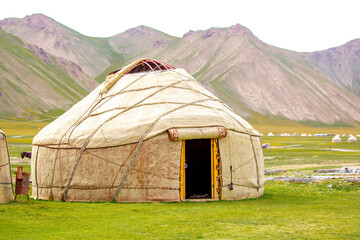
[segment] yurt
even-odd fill
[[[347,141],[349,142],[353,142],[357,141],[357,138],[351,135],[348,139]]]
[[[196,199],[230,200],[259,197],[263,194],[264,176],[264,165],[262,147],[258,132],[224,103],[208,91],[183,69],[175,68],[160,61],[149,59],[140,59],[108,75],[102,84],[58,118],[40,131],[33,140],[32,159],[32,197],[36,199],[72,201],[102,201],[135,202],[178,201]]]
[[[339,135],[338,134],[332,138],[332,142],[335,143],[341,143],[341,139]]]
[[[6,203],[13,200],[14,196],[12,184],[11,170],[10,163],[10,159],[9,157],[6,136],[4,132],[0,130],[0,203]]]

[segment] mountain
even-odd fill
[[[86,95],[90,91],[97,86],[96,82],[82,71],[82,70],[76,63],[68,61],[58,57],[54,57],[38,46],[26,44],[19,39],[5,32],[0,27],[0,114],[1,118],[8,117],[32,117],[49,113],[54,114],[58,114],[71,106]]]
[[[50,54],[73,62],[79,65],[85,73],[92,77],[95,77],[104,71],[103,70],[110,66],[112,60],[121,58],[121,55],[116,54],[116,52],[108,49],[107,40],[99,38],[93,38],[87,37],[69,28],[42,14],[35,14],[22,19],[16,18],[10,18],[0,21],[0,27],[2,27],[4,31],[20,38],[25,42],[39,46]]]
[[[129,59],[137,59],[142,56],[157,55],[164,51],[167,47],[179,38],[171,36],[159,31],[146,26],[141,25],[137,27],[129,29],[122,33],[116,35],[107,39],[107,42],[110,48],[118,54],[122,56],[121,58],[112,61],[112,65],[107,68],[102,74],[97,76],[96,78],[98,82],[103,82],[107,74],[115,69],[120,67],[129,62]]]
[[[109,44],[112,49],[122,55],[129,57],[137,57],[136,55],[142,54],[152,50],[152,52],[159,53],[170,44],[179,38],[171,36],[159,31],[146,26],[141,25],[137,27],[129,29],[123,33],[118,34],[108,39]]]
[[[341,46],[323,51],[305,54],[304,54],[315,67],[316,70],[322,73],[330,79],[335,83],[343,87],[360,95],[360,39],[355,39]]]
[[[93,38],[85,36],[41,14],[36,14],[20,19],[5,19],[0,22],[0,26],[7,32],[17,36],[26,43],[26,48],[31,50],[41,61],[46,63],[46,59],[40,52],[45,52],[53,56],[58,67],[60,59],[67,62],[69,66],[76,65],[83,73],[95,78],[98,82],[102,82],[107,74],[113,70],[142,57],[150,57],[165,61],[174,66],[184,68],[206,87],[239,113],[252,121],[260,121],[263,117],[289,119],[301,122],[308,123],[313,121],[334,124],[338,122],[360,122],[360,67],[359,63],[360,47],[360,40],[354,40],[342,46],[322,51],[310,53],[301,53],[287,50],[268,45],[260,40],[247,28],[239,24],[226,28],[213,28],[202,31],[190,31],[181,38],[171,36],[146,26],[140,26],[133,28],[109,38]],[[69,76],[75,82],[76,76]]]
[[[156,30],[143,26],[131,29],[110,38],[94,38],[85,36],[65,26],[42,14],[33,14],[22,19],[16,18],[10,18],[0,21],[0,26],[7,32],[20,38],[25,42],[39,46],[52,55],[71,61],[79,65],[85,73],[94,78],[98,76],[106,70],[112,71],[118,66],[123,65],[127,58],[146,52],[148,48],[154,48],[160,50],[170,42],[176,38]]]
[[[238,24],[228,28],[214,28],[204,31],[191,31],[160,53],[147,51],[146,55],[162,59],[177,67],[182,67],[186,69],[198,80],[239,113],[249,119],[254,112],[264,115],[282,117],[298,121],[319,121],[332,124],[338,121],[360,121],[360,97],[347,89],[340,87],[331,80],[322,69],[310,61],[311,55],[307,57],[303,54],[282,49],[267,45],[254,36],[247,28]]]

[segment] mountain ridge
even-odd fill
[[[46,20],[46,16],[41,14],[18,20],[0,20],[0,26],[6,31],[14,34],[27,43],[32,44],[57,57],[63,59],[94,78],[99,82],[103,81],[107,73],[139,58],[148,57],[160,59],[176,67],[184,68],[206,87],[247,119],[259,113],[265,116],[275,116],[300,121],[319,121],[330,124],[341,121],[351,122],[360,121],[360,59],[360,39],[355,39],[344,45],[326,50],[310,53],[304,53],[291,51],[266,44],[259,39],[247,28],[239,24],[226,28],[211,28],[206,30],[190,31],[184,34],[182,38],[174,37],[149,27],[142,25],[132,28],[108,38],[95,38],[87,37],[58,23],[54,20]],[[55,24],[54,31],[48,28],[49,35],[58,37],[47,37],[45,33],[49,25],[37,23],[42,19]],[[30,21],[29,19],[38,17],[38,21]],[[56,52],[51,48],[57,48]],[[39,58],[45,57],[39,54]]]
[[[10,21],[4,20],[0,21],[0,26],[7,32],[18,37],[24,41],[41,47],[46,51],[54,56],[61,57],[65,59],[76,63],[83,68],[86,73],[91,76],[94,77],[100,74],[104,68],[110,66],[110,59],[113,52],[109,52],[103,42],[105,39],[89,38],[65,26],[42,14],[35,14],[22,19],[14,18],[10,19]],[[97,59],[96,63],[91,59]]]
[[[0,90],[1,94],[0,103],[0,117],[15,117],[19,118],[28,117],[36,117],[49,112],[61,112],[70,107],[84,96],[98,84],[84,73],[75,65],[63,59],[52,56],[37,46],[25,44],[18,38],[6,33],[0,29]],[[79,82],[72,80],[75,74]]]

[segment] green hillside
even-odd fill
[[[47,54],[47,59],[41,60],[18,38],[6,33],[0,28],[0,118],[11,117],[32,117],[49,112],[57,114],[67,109],[83,97],[90,91],[89,86],[93,89],[96,85],[93,79],[80,72],[76,73],[74,67],[75,65],[68,62],[63,59],[60,59]],[[85,78],[90,84],[86,87],[79,83],[69,74],[70,72],[82,78]],[[44,56],[44,51],[41,52]]]

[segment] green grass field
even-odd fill
[[[78,203],[32,200],[27,204],[27,198],[23,196],[21,204],[14,202],[0,205],[0,239],[286,239],[360,239],[360,188],[359,183],[350,183],[339,179],[304,184],[290,183],[271,180],[266,182],[264,195],[260,198],[237,201],[162,203]],[[299,171],[309,175],[315,169],[340,167],[344,165],[349,166],[360,166],[360,142],[332,144],[330,137],[262,137],[262,143],[269,142],[272,147],[271,151],[264,150],[265,164],[266,169],[284,169],[288,171],[287,176]],[[47,123],[37,122],[23,123],[0,121],[0,127],[8,134],[8,142],[13,171],[18,164],[24,165],[24,172],[30,171],[29,160],[19,164],[20,152],[31,150],[31,138]],[[353,127],[342,131],[355,134]],[[354,150],[349,152],[335,151],[333,149]],[[320,132],[328,132],[330,129],[316,129]],[[314,129],[306,128],[298,134]],[[329,183],[332,187],[328,188]]]
[[[347,138],[342,138],[342,143],[331,143],[332,137],[262,137],[262,143],[270,143],[272,148],[270,152],[264,150],[264,155],[265,167],[271,169],[279,168],[291,171],[320,169],[329,168],[339,168],[343,166],[360,166],[360,141],[350,143],[346,142]]]
[[[265,186],[265,194],[259,199],[197,203],[193,202],[171,203],[70,203],[32,200],[27,204],[24,197],[22,204],[15,202],[0,206],[0,239],[246,239],[250,238],[261,239],[360,239],[360,210],[360,186],[331,182],[335,187],[326,189],[327,182],[312,184],[281,183],[273,181],[268,181]]]

